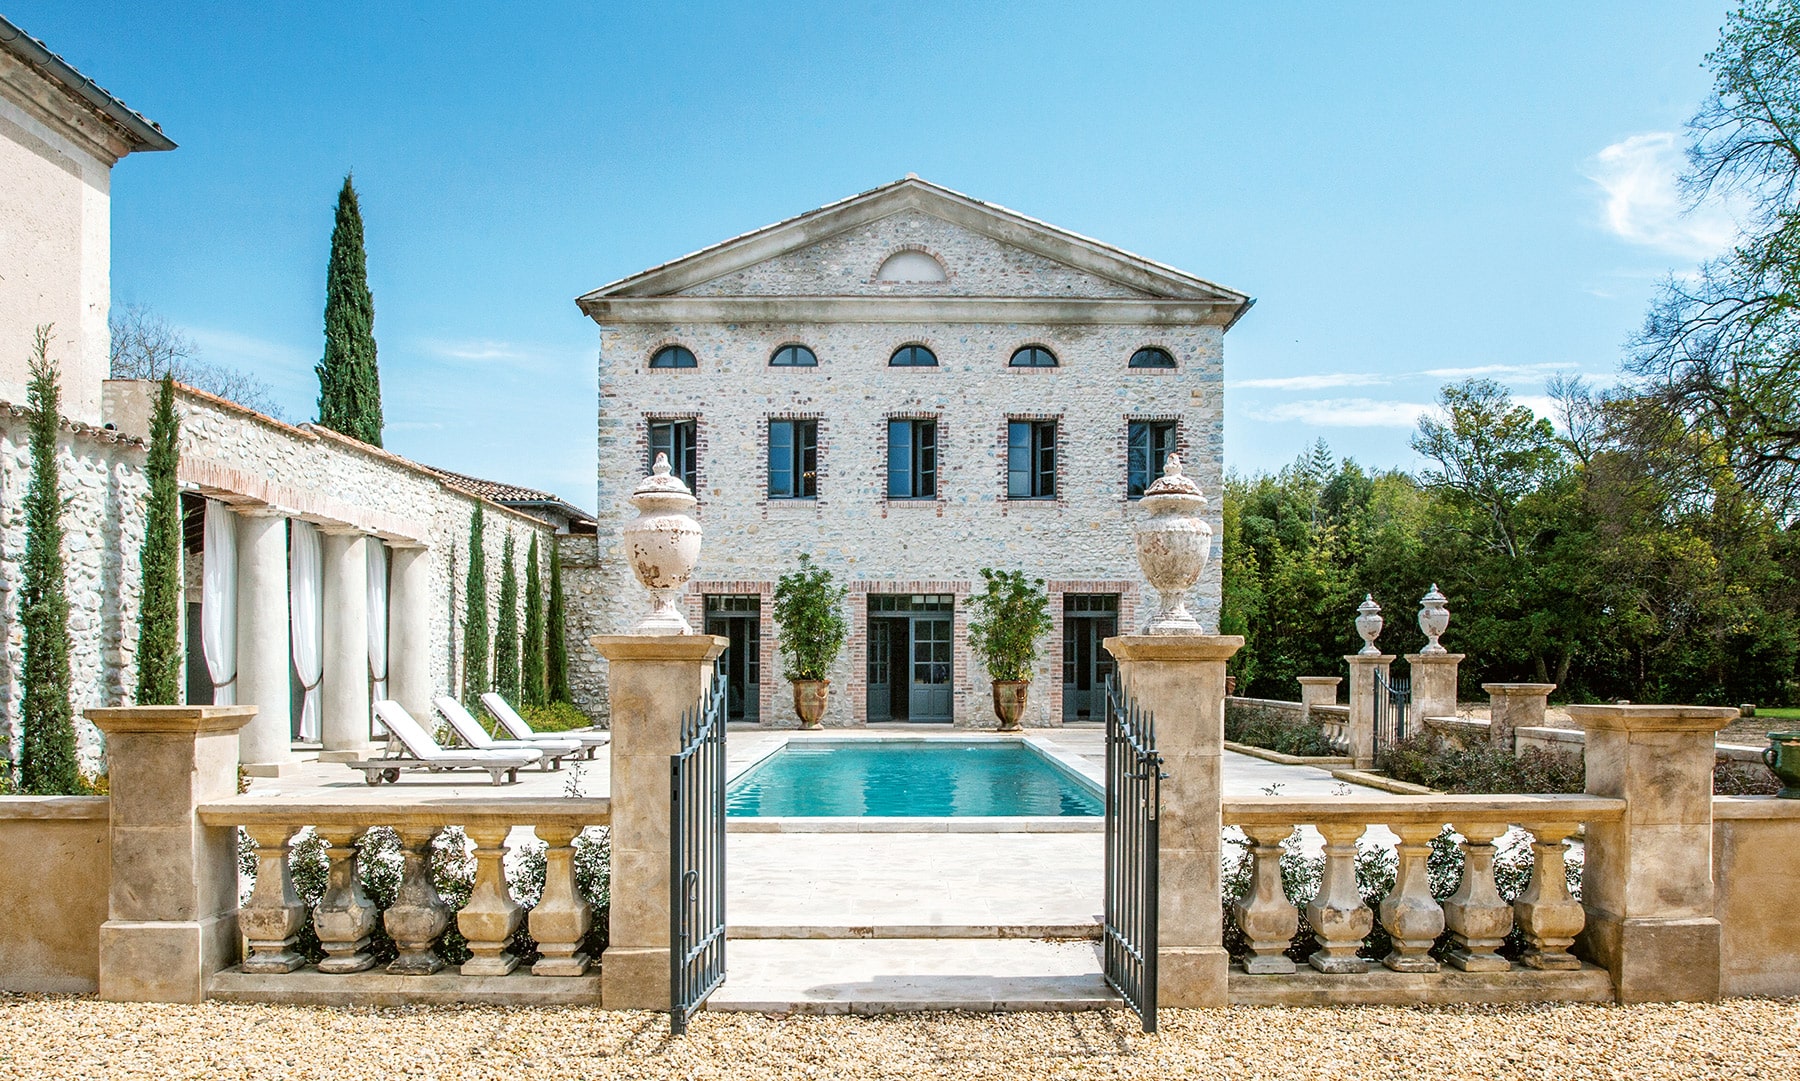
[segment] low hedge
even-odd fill
[[[1394,779],[1452,793],[1518,794],[1533,793],[1579,793],[1585,790],[1585,765],[1581,756],[1532,748],[1519,755],[1497,747],[1479,744],[1460,751],[1443,744],[1430,733],[1419,733],[1377,751],[1376,766]]]
[[[1223,737],[1227,740],[1295,756],[1333,756],[1339,753],[1318,725],[1286,716],[1271,710],[1248,708],[1234,709],[1227,705]]]

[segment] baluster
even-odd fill
[[[1512,907],[1529,945],[1521,961],[1528,966],[1540,969],[1578,969],[1581,962],[1567,951],[1586,923],[1583,905],[1571,897],[1567,887],[1564,841],[1578,829],[1574,823],[1554,823],[1534,828],[1534,866],[1531,882]]]
[[[1243,826],[1245,833],[1252,842],[1252,877],[1249,892],[1230,906],[1249,946],[1243,965],[1245,972],[1253,974],[1293,973],[1296,969],[1295,963],[1284,954],[1298,928],[1298,911],[1284,894],[1280,862],[1283,851],[1279,844],[1292,832],[1293,826]]]
[[[1362,824],[1324,823],[1316,826],[1325,839],[1325,862],[1318,893],[1306,908],[1307,918],[1321,942],[1321,948],[1308,958],[1308,963],[1318,971],[1334,974],[1362,973],[1368,971],[1368,964],[1356,954],[1373,926],[1374,913],[1363,903],[1357,887],[1355,871],[1356,841],[1366,829]]]
[[[1494,841],[1508,830],[1506,824],[1481,823],[1459,827],[1465,839],[1461,846],[1464,857],[1462,880],[1454,894],[1444,902],[1445,922],[1454,935],[1448,958],[1453,966],[1464,971],[1507,971],[1512,966],[1495,952],[1512,928],[1513,908],[1499,898],[1493,877]]]
[[[474,956],[459,967],[463,975],[506,975],[518,965],[518,957],[506,951],[506,945],[523,922],[525,910],[514,899],[509,891],[504,868],[505,842],[510,826],[466,826],[466,834],[475,844],[476,874],[469,902],[457,915],[457,924]]]
[[[579,976],[585,973],[590,961],[588,954],[576,952],[592,924],[592,909],[578,891],[575,879],[572,842],[581,831],[579,827],[560,825],[549,826],[540,824],[534,830],[547,845],[544,890],[539,903],[529,914],[529,928],[542,956],[533,967],[533,974],[547,976]]]
[[[248,826],[245,831],[257,846],[257,875],[251,895],[239,914],[239,927],[252,952],[243,960],[242,971],[254,973],[287,973],[302,967],[306,960],[292,948],[306,920],[306,909],[296,893],[288,860],[293,838],[300,827],[284,824]]]
[[[398,956],[386,968],[390,973],[406,975],[428,975],[442,968],[444,963],[432,946],[450,923],[452,912],[439,895],[435,885],[431,864],[432,843],[439,830],[435,827],[397,827],[403,854],[402,878],[393,904],[384,915],[384,923],[398,950]]]
[[[1397,876],[1394,888],[1380,904],[1380,920],[1394,942],[1392,949],[1382,962],[1390,970],[1405,972],[1436,972],[1440,966],[1428,954],[1445,925],[1445,914],[1431,893],[1427,865],[1431,841],[1439,832],[1439,825],[1402,824],[1389,826],[1400,838],[1397,857]]]
[[[329,868],[326,889],[314,911],[314,927],[326,956],[317,966],[321,972],[341,974],[362,971],[374,965],[374,957],[367,950],[377,919],[376,907],[364,893],[358,871],[362,838],[366,827],[334,827],[317,829],[318,834],[328,845]]]

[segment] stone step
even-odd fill
[[[919,939],[962,939],[1098,940],[1102,933],[1102,925],[1096,918],[1075,922],[1012,924],[882,924],[878,925],[820,924],[733,923],[728,926],[728,937],[733,940]]]
[[[815,1014],[873,1014],[927,1010],[1000,1011],[1068,1011],[1117,1008],[1120,1001],[1104,981],[1098,944],[1084,942],[993,939],[732,939],[727,948],[728,979],[706,1003],[709,1010]]]

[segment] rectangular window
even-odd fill
[[[937,449],[936,421],[931,419],[904,419],[888,421],[888,499],[930,499],[936,497]]]
[[[652,421],[649,425],[649,468],[653,468],[658,453],[667,455],[673,473],[692,491],[696,491],[697,471],[697,454],[696,421],[692,419]]]
[[[1008,499],[1054,499],[1056,491],[1057,422],[1053,421],[1010,421],[1008,427]]]
[[[1165,460],[1176,448],[1176,424],[1172,421],[1131,421],[1128,427],[1128,496],[1133,499],[1141,497],[1147,488],[1162,472]]]
[[[812,498],[816,496],[817,451],[816,446],[817,422],[811,419],[777,419],[769,421],[768,497],[772,499]]]

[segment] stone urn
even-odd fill
[[[1800,799],[1800,732],[1790,731],[1786,732],[1771,732],[1767,734],[1771,745],[1762,752],[1763,761],[1782,783],[1784,787],[1776,794],[1781,799]]]
[[[678,599],[697,565],[703,530],[691,514],[698,502],[683,482],[672,474],[666,454],[658,453],[650,474],[628,498],[639,514],[623,528],[624,549],[636,578],[651,594],[651,609],[630,631],[638,635],[685,635],[695,633],[679,609]]]
[[[1444,655],[1448,651],[1439,642],[1440,637],[1447,629],[1450,617],[1447,607],[1447,599],[1433,582],[1429,592],[1421,599],[1421,608],[1417,618],[1419,627],[1428,639],[1427,645],[1420,651],[1422,655]]]
[[[1133,529],[1139,565],[1150,587],[1159,595],[1159,610],[1143,631],[1147,634],[1203,634],[1199,621],[1185,607],[1186,594],[1198,582],[1209,560],[1213,530],[1201,517],[1208,503],[1193,480],[1183,475],[1179,456],[1171,453],[1166,457],[1163,475],[1147,488],[1141,502],[1148,515],[1136,523]]]
[[[797,679],[792,681],[794,709],[801,722],[802,729],[809,730],[818,729],[827,706],[830,680],[805,680]]]
[[[1021,727],[1021,720],[1028,705],[1029,680],[994,680],[991,685],[994,712],[1000,723],[1000,731],[1018,731]]]
[[[1365,646],[1359,651],[1359,655],[1377,655],[1381,652],[1374,643],[1383,629],[1384,623],[1379,604],[1373,601],[1372,594],[1366,594],[1364,602],[1358,606],[1355,626],[1358,633],[1365,641]]]

